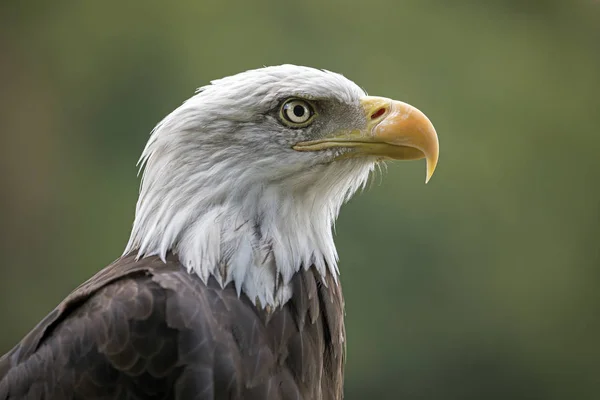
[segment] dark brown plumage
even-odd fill
[[[270,313],[257,308],[243,293],[239,299],[233,284],[222,289],[212,277],[206,286],[196,275],[187,273],[174,255],[169,255],[166,265],[157,256],[137,260],[131,255],[117,260],[74,291],[12,350],[0,359],[0,399],[306,399],[341,399],[344,355],[343,297],[340,288],[331,275],[324,279],[312,268],[298,273],[292,279],[293,297],[285,305]]]

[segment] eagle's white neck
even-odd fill
[[[150,159],[146,167],[132,233],[126,252],[137,251],[140,256],[158,255],[164,258],[169,251],[177,254],[182,264],[191,272],[196,274],[205,282],[212,276],[223,286],[233,282],[237,290],[244,293],[257,305],[276,307],[282,305],[292,296],[290,281],[293,275],[302,268],[314,266],[321,275],[330,273],[337,277],[337,254],[333,238],[332,228],[341,206],[358,188],[364,185],[374,164],[363,160],[349,160],[314,166],[305,171],[273,179],[273,171],[263,171],[269,179],[251,166],[243,169],[220,165],[190,173],[184,168],[173,175],[164,175],[165,163]],[[232,173],[217,180],[211,177],[218,169]]]

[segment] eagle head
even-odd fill
[[[291,297],[290,279],[299,269],[314,267],[320,273],[338,275],[337,254],[333,239],[332,227],[341,205],[363,186],[376,165],[385,160],[412,160],[426,158],[428,181],[438,161],[438,140],[433,125],[423,113],[410,105],[385,98],[368,96],[359,86],[339,74],[307,67],[283,65],[252,70],[211,82],[162,120],[153,131],[140,159],[144,170],[134,224],[126,253],[136,251],[139,257],[158,255],[164,258],[170,252],[177,255],[184,266],[203,280],[215,279],[223,286],[234,284],[239,294],[243,293],[261,306],[281,306]]]

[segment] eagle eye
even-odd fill
[[[310,124],[315,114],[314,107],[307,101],[300,99],[290,99],[283,104],[280,111],[280,119],[287,125],[294,128],[304,127]]]

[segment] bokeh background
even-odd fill
[[[208,80],[268,64],[297,63],[341,72],[373,94],[405,100],[429,114],[440,135],[441,159],[431,183],[424,186],[425,163],[393,163],[383,178],[374,180],[370,190],[352,200],[342,211],[337,227],[342,276],[347,302],[348,353],[346,399],[600,399],[600,1],[500,0],[243,1],[53,1],[7,1],[0,6],[0,257],[0,354],[8,350],[73,288],[120,255],[128,238],[138,187],[135,164],[152,127]]]

